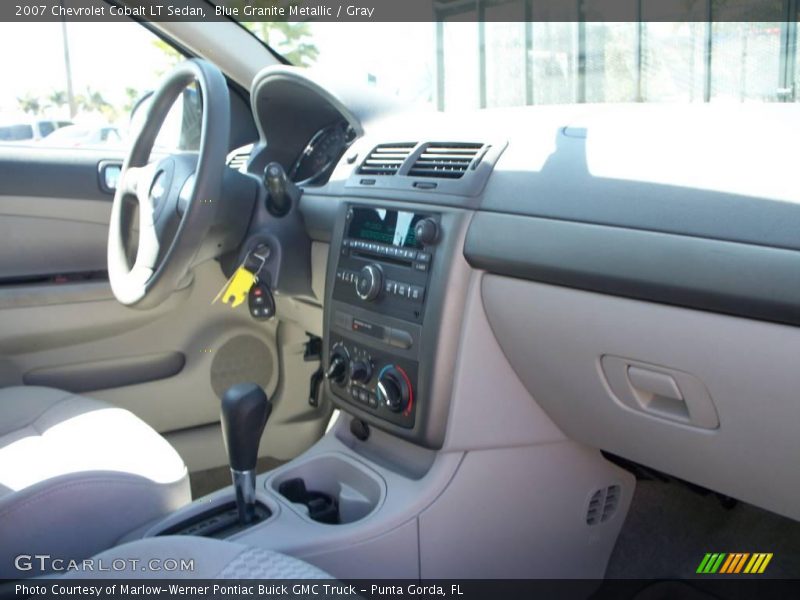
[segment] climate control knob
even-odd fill
[[[370,264],[362,268],[355,282],[355,287],[357,295],[363,300],[368,301],[374,300],[380,293],[382,286],[382,273],[380,267],[374,264]]]
[[[325,373],[325,377],[329,380],[339,385],[344,385],[347,376],[349,360],[349,355],[343,346],[335,346],[331,351],[329,366]]]
[[[387,366],[382,369],[379,375],[377,387],[379,399],[387,408],[393,412],[400,413],[409,413],[413,402],[413,391],[408,376],[402,368],[394,366]]]
[[[372,366],[371,361],[359,359],[351,363],[350,368],[350,377],[352,381],[363,384],[367,384],[371,380],[373,371],[372,370]]]

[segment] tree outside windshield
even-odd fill
[[[445,111],[525,105],[642,102],[700,103],[796,102],[798,98],[797,24],[791,21],[753,22],[439,22],[418,23],[241,23],[295,65],[319,69],[342,82],[372,86],[401,100]],[[180,54],[136,22],[97,25],[90,23],[42,23],[0,24],[0,49],[4,56],[26,56],[26,61],[2,61],[0,75],[7,85],[0,87],[0,143],[50,144],[86,147],[124,146],[131,109],[144,92],[154,89],[161,75],[182,58]]]

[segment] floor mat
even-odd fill
[[[756,577],[789,578],[800,578],[800,523],[741,502],[732,509],[725,509],[713,494],[701,495],[680,484],[646,480],[638,482],[632,505],[608,565],[606,578],[666,579],[709,576],[695,576],[696,570],[706,553],[713,552],[762,552],[774,554],[764,574]]]
[[[190,481],[192,498],[196,499],[232,484],[230,470],[228,466],[214,468],[190,473]],[[256,470],[259,474],[276,468],[286,462],[270,457],[264,457],[257,460]]]

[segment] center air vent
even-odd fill
[[[482,150],[484,144],[476,143],[429,143],[412,166],[408,176],[456,179],[461,178]]]
[[[360,167],[358,171],[359,174],[378,175],[392,175],[396,174],[417,143],[408,143],[384,144],[376,146],[370,153]]]

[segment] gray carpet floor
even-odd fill
[[[645,480],[639,481],[630,511],[608,565],[606,578],[683,578],[695,576],[696,569],[707,552],[773,552],[774,556],[762,577],[783,578],[800,578],[800,523],[740,502],[732,509],[725,509],[713,494],[701,495],[681,484]]]
[[[194,472],[190,474],[190,481],[192,498],[196,499],[222,488],[232,484],[230,470],[228,466],[224,466],[206,470]],[[276,468],[286,462],[270,457],[264,457],[257,460],[256,470],[259,474]]]

